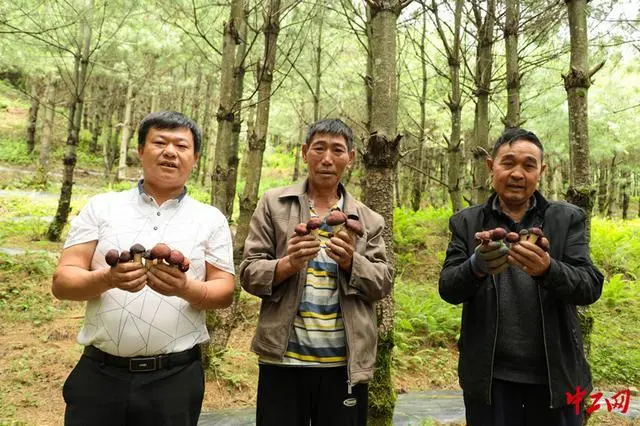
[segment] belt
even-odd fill
[[[135,357],[121,357],[112,355],[100,350],[94,346],[86,346],[84,350],[83,355],[91,359],[104,363],[104,364],[128,369],[131,372],[152,372],[157,370],[170,368],[173,366],[184,365],[201,358],[200,347],[197,345],[192,348],[181,352],[149,356]]]

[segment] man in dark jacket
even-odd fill
[[[568,203],[548,201],[536,190],[539,179],[546,166],[543,162],[543,148],[536,135],[523,129],[508,129],[496,141],[491,157],[487,161],[495,191],[485,203],[462,210],[450,219],[451,238],[439,282],[439,291],[442,298],[452,304],[463,303],[461,336],[459,342],[459,378],[464,394],[467,422],[470,426],[513,425],[581,425],[582,418],[573,405],[567,405],[567,395],[592,388],[590,371],[583,352],[583,344],[576,306],[594,303],[601,295],[603,276],[591,262],[586,234],[584,211]],[[480,244],[475,239],[476,232],[500,227],[512,233],[537,227],[543,230],[548,251],[527,240],[506,246],[502,241]]]

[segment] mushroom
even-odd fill
[[[140,244],[134,244],[129,250],[133,258],[134,263],[138,263],[138,264],[142,265],[142,257],[143,253],[147,250]]]
[[[359,219],[355,218],[347,218],[345,223],[345,227],[352,240],[354,240],[358,237],[364,237],[364,229]]]
[[[309,219],[306,224],[307,229],[315,236],[317,236],[320,228],[322,224],[322,220],[318,217],[317,216]]]
[[[118,262],[121,263],[126,263],[131,261],[132,259],[132,257],[129,251],[125,250],[126,251],[121,252],[119,256]]]
[[[541,229],[538,227],[533,227],[529,229],[529,241],[533,243],[536,243],[538,239],[542,237],[543,234]]]
[[[481,244],[486,243],[488,243],[491,239],[491,235],[490,231],[479,231],[481,232],[476,232],[474,235],[475,239],[481,243]]]
[[[332,232],[335,234],[341,230],[342,226],[348,219],[346,214],[339,210],[333,210],[325,219],[326,224],[332,227]]]
[[[514,232],[510,232],[506,234],[505,238],[508,243],[512,244],[516,243],[520,241],[520,237],[518,233]]]
[[[307,227],[307,224],[305,223],[301,223],[297,225],[296,226],[294,230],[294,231],[297,236],[304,236],[309,234],[310,232]]]
[[[184,273],[185,273],[189,270],[190,266],[190,261],[185,256],[181,265],[179,265],[179,270]]]
[[[117,265],[119,258],[119,254],[118,250],[114,249],[110,249],[105,255],[105,261],[110,267],[114,267]]]
[[[152,260],[153,264],[157,264],[158,259],[165,260],[169,257],[171,250],[168,245],[162,243],[158,243],[151,249],[150,254],[150,259]]]
[[[527,241],[529,237],[529,231],[526,229],[522,229],[519,233],[520,241]]]
[[[504,239],[507,233],[503,228],[499,227],[489,231],[490,235],[490,239],[493,241],[499,241]]]
[[[184,256],[180,251],[176,250],[171,250],[170,254],[166,260],[169,265],[174,267],[178,267],[179,268],[182,264],[183,265],[185,257]]]

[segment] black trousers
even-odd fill
[[[349,391],[347,383],[347,367],[324,368],[308,367],[286,367],[260,364],[259,369],[256,422],[257,426],[325,426],[352,426],[367,425],[368,384],[358,384]]]
[[[152,372],[131,372],[125,368],[107,365],[83,355],[65,382],[63,388],[63,396],[66,403],[65,418],[65,426],[107,426],[128,425],[132,426],[189,425],[197,425],[204,394],[204,377],[202,365],[199,359],[186,364]]]
[[[582,426],[583,411],[576,415],[574,405],[553,409],[549,408],[549,393],[548,386],[517,383],[494,379],[492,386],[492,405],[487,405],[483,401],[474,399],[465,393],[464,398],[467,426]]]

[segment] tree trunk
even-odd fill
[[[630,181],[628,174],[624,175],[620,186],[621,198],[621,203],[622,219],[627,221],[628,217],[629,201],[629,197],[628,190]]]
[[[608,174],[608,170],[607,165],[605,161],[601,161],[599,169],[600,170],[599,177],[597,201],[598,201],[598,213],[600,216],[604,216],[606,212],[607,192]]]
[[[37,126],[37,119],[40,106],[41,86],[40,81],[34,78],[31,81],[31,85],[30,106],[28,114],[28,119],[26,137],[27,150],[30,155],[35,147],[35,138]]]
[[[299,131],[299,137],[294,149],[295,156],[294,169],[292,179],[293,182],[297,182],[299,178],[300,174],[300,155],[301,147],[304,142],[305,136],[305,126],[300,122]]]
[[[205,101],[205,105],[201,128],[202,128],[202,142],[199,156],[196,164],[195,175],[196,181],[201,179],[202,174],[206,174],[206,167],[201,167],[207,164],[208,152],[209,131],[210,127],[211,119],[210,115],[212,103],[210,99],[213,85],[212,78],[206,77]]]
[[[55,99],[57,86],[59,81],[56,76],[51,76],[45,89],[44,98],[42,103],[45,109],[44,121],[40,143],[39,161],[36,172],[37,183],[46,188],[48,183],[49,160],[53,134],[55,114]]]
[[[242,0],[233,0],[231,3],[230,16],[228,21],[224,23],[223,48],[221,62],[219,105],[216,117],[218,124],[215,152],[214,167],[212,173],[212,182],[211,193],[212,205],[218,208],[229,219],[229,213],[227,209],[227,186],[229,170],[228,160],[231,149],[234,118],[234,110],[236,99],[236,93],[234,81],[235,57],[237,41],[239,37],[237,30],[243,18],[243,7]]]
[[[571,165],[570,185],[567,194],[567,201],[580,207],[586,212],[587,216],[586,230],[588,239],[590,239],[590,230],[591,214],[595,192],[590,185],[588,120],[588,91],[591,73],[588,68],[587,0],[566,0],[568,11],[571,53],[570,62],[570,71],[563,77],[568,100],[569,124],[569,137]],[[586,357],[589,358],[591,343],[591,334],[594,319],[587,307],[579,307],[580,321]]]
[[[477,50],[475,74],[475,93],[477,97],[474,122],[474,141],[471,151],[473,155],[473,191],[472,200],[475,205],[482,202],[489,196],[489,175],[485,162],[490,150],[489,143],[489,105],[492,73],[495,18],[495,0],[487,0],[487,8],[483,22],[480,17],[481,13],[478,3],[474,2],[474,9],[476,9],[476,26],[478,30],[477,39]]]
[[[520,112],[520,99],[519,95],[520,83],[520,77],[518,53],[518,39],[520,12],[520,0],[506,0],[506,14],[504,31],[505,43],[506,65],[507,105],[507,112],[503,121],[506,129],[520,127],[521,123]]]
[[[617,172],[616,161],[617,154],[614,154],[611,163],[609,170],[609,174],[607,184],[607,189],[606,206],[605,213],[608,218],[611,218],[613,215],[613,208],[615,203],[616,197],[616,176]]]
[[[451,83],[451,93],[447,102],[451,115],[451,131],[447,143],[447,160],[448,164],[447,177],[447,184],[452,206],[453,212],[457,212],[462,208],[461,181],[462,172],[461,168],[462,162],[460,145],[461,141],[461,115],[462,111],[460,77],[460,48],[461,20],[463,0],[456,0],[454,15],[453,40],[450,44],[444,31],[442,23],[439,17],[436,1],[432,0],[431,10],[433,14],[438,32],[445,49],[449,66],[449,75]]]
[[[263,29],[264,37],[264,53],[258,73],[258,98],[256,110],[255,126],[248,139],[248,151],[246,155],[246,181],[243,193],[240,198],[240,213],[234,246],[234,257],[241,258],[244,247],[244,241],[248,234],[249,223],[257,202],[264,153],[268,129],[271,89],[276,56],[276,49],[280,26],[280,0],[269,0],[268,7],[265,13]]]
[[[63,160],[64,170],[60,196],[55,217],[47,230],[47,238],[51,241],[59,241],[63,228],[67,221],[69,215],[73,183],[73,173],[77,159],[76,151],[81,120],[81,113],[88,70],[91,39],[91,24],[93,8],[93,0],[88,0],[85,12],[80,24],[78,36],[78,43],[74,61],[73,97],[70,105],[67,138],[67,148]]]
[[[246,68],[245,59],[247,51],[247,21],[249,14],[246,0],[243,0],[242,9],[242,16],[238,23],[238,34],[234,73],[235,98],[234,113],[234,120],[232,130],[232,138],[231,149],[228,155],[227,161],[229,172],[226,185],[227,197],[227,212],[231,218],[234,210],[234,203],[236,196],[236,189],[238,177],[239,161],[239,146],[242,123],[242,101],[244,89],[244,80],[246,72]]]
[[[397,106],[396,45],[397,19],[403,6],[399,1],[383,2],[368,0],[369,17],[368,30],[368,42],[370,53],[371,74],[370,133],[364,151],[363,157],[365,186],[362,193],[363,202],[377,211],[385,220],[386,225],[383,235],[386,245],[388,262],[391,267],[395,267],[395,258],[393,248],[393,238],[394,184],[399,156],[399,144],[401,136],[397,134],[396,110]],[[393,333],[394,321],[393,297],[389,295],[377,303],[378,323],[378,343],[375,373],[369,387],[369,421],[372,426],[391,424],[396,397],[391,375],[391,356],[394,345]]]
[[[128,146],[129,140],[132,134],[131,124],[133,109],[133,80],[130,78],[127,85],[127,90],[125,104],[125,111],[120,143],[120,153],[117,177],[118,182],[127,178],[127,164]]]

